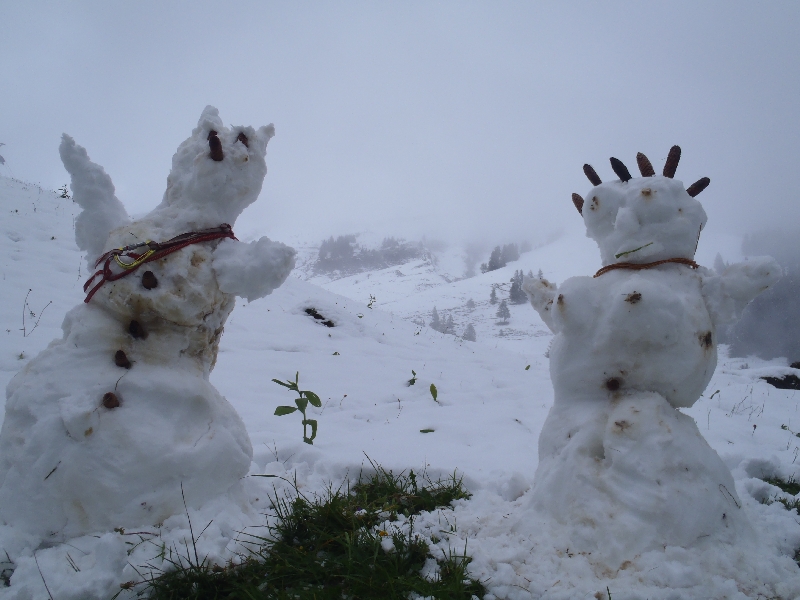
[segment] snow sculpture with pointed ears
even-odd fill
[[[67,134],[63,138],[59,152],[71,178],[75,201],[83,208],[75,223],[76,241],[95,275],[86,284],[87,301],[69,312],[63,323],[64,336],[30,362],[8,385],[5,422],[0,433],[0,520],[52,540],[110,528],[154,524],[183,511],[181,485],[188,503],[197,506],[231,489],[248,471],[252,455],[250,440],[239,415],[209,382],[225,321],[234,308],[236,295],[252,300],[268,294],[283,283],[294,265],[295,250],[266,238],[247,244],[235,240],[231,227],[240,213],[258,197],[266,172],[265,153],[275,128],[224,127],[215,107],[206,107],[194,131],[176,150],[162,203],[144,218],[132,221],[115,195],[111,179]]]
[[[649,160],[641,153],[636,157],[642,178],[633,178],[620,160],[610,159],[619,180],[603,183],[590,165],[583,169],[594,186],[585,199],[573,193],[573,202],[586,223],[587,235],[598,243],[603,265],[594,277],[573,277],[559,287],[541,278],[526,279],[524,287],[532,304],[555,335],[550,351],[550,368],[555,397],[539,441],[539,464],[532,496],[534,505],[569,528],[581,551],[591,552],[611,569],[643,551],[674,545],[688,547],[704,538],[732,541],[749,528],[740,517],[740,504],[728,469],[701,436],[693,421],[673,408],[693,406],[709,382],[717,363],[716,331],[719,326],[737,318],[748,302],[780,278],[781,267],[772,258],[755,258],[717,273],[696,265],[693,256],[707,215],[695,197],[710,184],[705,177],[687,188],[673,178],[680,156],[680,147],[672,147],[662,175],[657,177]]]

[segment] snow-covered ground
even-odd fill
[[[241,414],[255,449],[250,475],[267,474],[294,480],[305,493],[320,491],[358,473],[371,460],[389,469],[425,471],[433,478],[458,471],[474,497],[415,521],[416,530],[438,535],[441,550],[466,548],[474,560],[470,569],[497,598],[600,598],[610,592],[613,598],[800,598],[800,572],[791,559],[800,542],[800,517],[777,503],[767,506],[759,502],[780,492],[757,478],[772,475],[800,477],[800,393],[769,387],[760,376],[786,373],[786,360],[728,359],[722,347],[719,367],[703,397],[687,413],[733,473],[742,506],[768,551],[744,556],[706,576],[715,559],[713,547],[700,554],[671,549],[614,573],[598,573],[546,524],[526,523],[527,496],[536,470],[538,434],[554,399],[546,354],[552,335],[529,304],[512,306],[509,324],[499,324],[489,298],[492,284],[503,284],[497,296],[505,298],[515,269],[541,271],[556,282],[576,274],[591,274],[600,266],[594,243],[578,235],[562,234],[497,271],[464,279],[457,247],[442,250],[438,261],[414,261],[392,268],[336,279],[311,277],[302,257],[313,257],[313,243],[305,240],[296,274],[270,296],[249,304],[240,299],[227,324],[211,381]],[[60,334],[64,313],[83,301],[84,266],[74,240],[73,219],[78,207],[51,191],[4,178],[0,179],[0,278],[0,382],[4,388],[18,370]],[[14,564],[0,564],[0,569],[14,569],[10,587],[0,589],[0,598],[109,598],[162,552],[185,552],[184,542],[191,539],[185,514],[138,532],[104,531],[33,551],[12,527],[0,525],[0,547]],[[196,532],[212,522],[197,541],[198,553],[223,562],[240,550],[241,531],[259,532],[266,522],[270,495],[291,490],[283,479],[248,477],[227,497],[188,511]],[[273,416],[275,407],[292,401],[286,390],[270,380],[292,378],[298,371],[302,388],[314,391],[322,398],[322,409],[309,408],[320,425],[313,447],[304,443],[298,415]],[[429,319],[434,305],[442,315],[452,315],[458,334],[471,322],[477,331],[477,343],[466,342],[412,322]],[[709,265],[715,254],[713,237],[702,240],[699,262]],[[311,307],[336,324],[329,329],[304,312]],[[719,238],[720,250],[733,247],[728,239]],[[438,403],[430,396],[430,383],[438,389]],[[406,385],[415,370],[416,385]]]

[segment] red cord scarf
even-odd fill
[[[165,242],[160,243],[150,241],[112,250],[103,254],[95,263],[96,268],[103,262],[103,267],[94,273],[84,285],[84,292],[88,289],[99,275],[101,279],[89,290],[84,302],[88,303],[94,295],[106,281],[113,281],[123,278],[136,270],[142,265],[162,258],[189,245],[224,238],[237,239],[233,233],[230,225],[222,223],[219,227],[181,234]],[[116,273],[111,270],[112,260],[122,267],[121,271]],[[120,257],[132,259],[129,263],[123,262]]]
[[[642,264],[632,263],[614,263],[601,268],[594,276],[595,278],[608,272],[617,269],[622,269],[639,270],[648,269],[666,263],[674,263],[683,264],[695,269],[699,268],[699,266],[694,260],[683,258],[672,258],[649,263]]]

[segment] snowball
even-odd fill
[[[743,513],[731,474],[717,454],[709,447],[691,418],[675,410],[658,394],[635,392],[621,395],[611,403],[581,402],[556,406],[547,418],[539,444],[540,462],[530,500],[534,508],[553,517],[580,551],[591,552],[593,561],[616,571],[624,561],[646,552],[670,546],[687,547],[751,540],[754,534]]]
[[[223,292],[237,295],[251,301],[267,295],[282,284],[294,266],[296,251],[282,243],[270,241],[266,236],[257,241],[247,244],[237,243],[231,240],[223,240],[215,251],[212,265],[220,288]]]
[[[596,186],[588,194],[582,213],[587,229],[587,236],[595,240],[599,246],[603,265],[619,262],[645,263],[672,258],[693,258],[700,233],[708,219],[700,203],[688,194],[680,181],[661,176],[632,179],[628,182],[612,181]]]

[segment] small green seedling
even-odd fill
[[[531,365],[530,364],[526,366],[525,369],[526,371],[529,370]]]
[[[417,380],[416,373],[413,369],[412,372],[412,378],[406,382],[408,387],[413,386],[416,382]]]
[[[313,392],[299,389],[299,373],[297,371],[295,381],[287,380],[286,382],[276,379],[272,379],[272,381],[290,390],[298,393],[299,397],[295,399],[296,406],[278,406],[273,415],[280,416],[287,415],[299,410],[303,417],[302,421],[303,427],[303,441],[308,444],[313,445],[313,439],[316,437],[318,424],[316,419],[308,419],[306,413],[306,409],[309,403],[318,408],[322,406],[320,398]],[[311,426],[311,436],[307,437],[307,427]]]
[[[787,425],[783,424],[779,427],[783,430],[788,431],[797,437],[800,438],[800,433],[795,432],[790,429]]]
[[[620,258],[627,255],[631,254],[649,246],[653,244],[653,242],[649,243],[634,249],[616,254],[615,253],[615,258]]]
[[[438,398],[437,400],[438,392],[436,386],[432,383],[430,386],[430,392],[434,401],[438,403]]]
[[[431,428],[425,428],[427,429],[422,429],[421,428],[420,433],[426,434],[424,433],[431,433],[435,431],[436,430]]]

